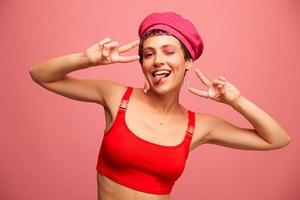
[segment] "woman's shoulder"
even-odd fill
[[[110,106],[110,104],[113,104],[121,98],[122,98],[123,93],[125,93],[127,86],[124,84],[120,83],[116,81],[108,80],[98,80],[98,81],[96,85],[97,89],[103,98],[105,102],[104,106]]]
[[[221,118],[213,114],[201,112],[195,112],[195,120],[197,125],[200,126],[210,126],[216,122],[217,121],[222,120]]]
[[[214,116],[207,113],[201,112],[199,112],[191,109],[185,108],[183,105],[182,107],[187,111],[189,111],[195,114],[195,118],[198,119],[200,119],[212,117]]]
[[[216,123],[218,120],[220,118],[212,114],[201,112],[195,112],[195,126],[194,130],[193,143],[199,145],[206,143],[209,141],[209,135],[210,133],[213,129],[216,124]],[[197,146],[193,147],[194,148]]]
[[[208,113],[201,113],[197,112],[196,114],[195,112],[195,126],[196,132],[198,132],[202,134],[207,135],[213,130],[221,124],[227,121],[224,120],[224,119],[216,115]]]
[[[109,80],[105,80],[107,89],[106,92],[107,90],[105,101],[106,99],[106,104],[109,106],[114,106],[117,104],[118,106],[122,98],[125,94],[128,89],[131,88],[133,89],[131,93],[141,93],[139,92],[143,89],[142,88],[138,88],[130,85],[125,84],[115,81]]]
[[[130,88],[132,88],[132,92],[139,92],[143,89],[142,88],[138,88],[130,85],[125,84],[115,81],[108,80],[108,82],[111,86],[111,90],[116,94],[122,95],[125,94],[126,91]]]
[[[119,96],[124,94],[128,88],[132,87],[134,90],[135,88],[129,85],[124,84],[113,80],[102,80],[100,81],[105,81],[105,84],[100,85],[99,83],[99,86],[105,85],[105,86],[110,93],[111,96]]]

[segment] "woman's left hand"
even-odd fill
[[[221,76],[213,80],[212,82],[207,79],[198,68],[195,71],[201,82],[209,88],[205,91],[203,91],[190,87],[189,86],[189,91],[199,96],[209,98],[214,100],[218,102],[225,103],[232,106],[238,101],[241,96],[239,90],[232,84],[228,82],[225,78]]]

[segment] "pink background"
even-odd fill
[[[81,52],[91,45],[108,36],[124,44],[137,38],[137,30],[140,22],[148,13],[156,11],[175,11],[189,19],[196,25],[204,41],[204,51],[202,57],[194,63],[193,69],[199,67],[206,76],[212,78],[222,75],[237,86],[243,95],[265,110],[285,127],[292,139],[290,145],[283,149],[272,151],[248,151],[227,148],[215,145],[204,145],[192,151],[183,174],[177,182],[171,195],[174,200],[188,199],[193,200],[267,200],[296,200],[300,198],[299,122],[300,98],[299,94],[300,14],[300,2],[296,0],[258,0],[246,1],[232,0],[224,1],[220,0],[198,1],[194,0],[176,1],[114,1],[79,0],[71,1],[51,0],[47,1],[31,0],[24,1],[10,0],[2,0],[0,4],[0,19],[1,97],[0,154],[1,158],[0,171],[0,200],[37,200],[96,199],[96,161],[102,138],[105,124],[103,108],[95,104],[72,100],[47,91],[32,81],[28,69],[34,64],[49,58],[74,52]],[[130,86],[142,87],[144,82],[141,66],[136,62],[129,64],[120,64],[83,70],[71,73],[77,77],[88,78],[111,79]],[[195,96],[187,91],[185,83],[182,90],[181,101],[186,107],[197,112],[205,112],[217,115],[240,126],[251,127],[243,117],[228,106]],[[205,89],[192,71],[191,77],[193,86]],[[136,54],[136,48],[127,54]]]

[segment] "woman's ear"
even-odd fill
[[[186,65],[185,69],[188,70],[190,70],[192,66],[193,62],[190,58],[187,62],[186,60]]]

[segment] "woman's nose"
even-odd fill
[[[155,59],[155,65],[158,66],[163,65],[165,63],[164,56],[160,54],[156,54]]]

